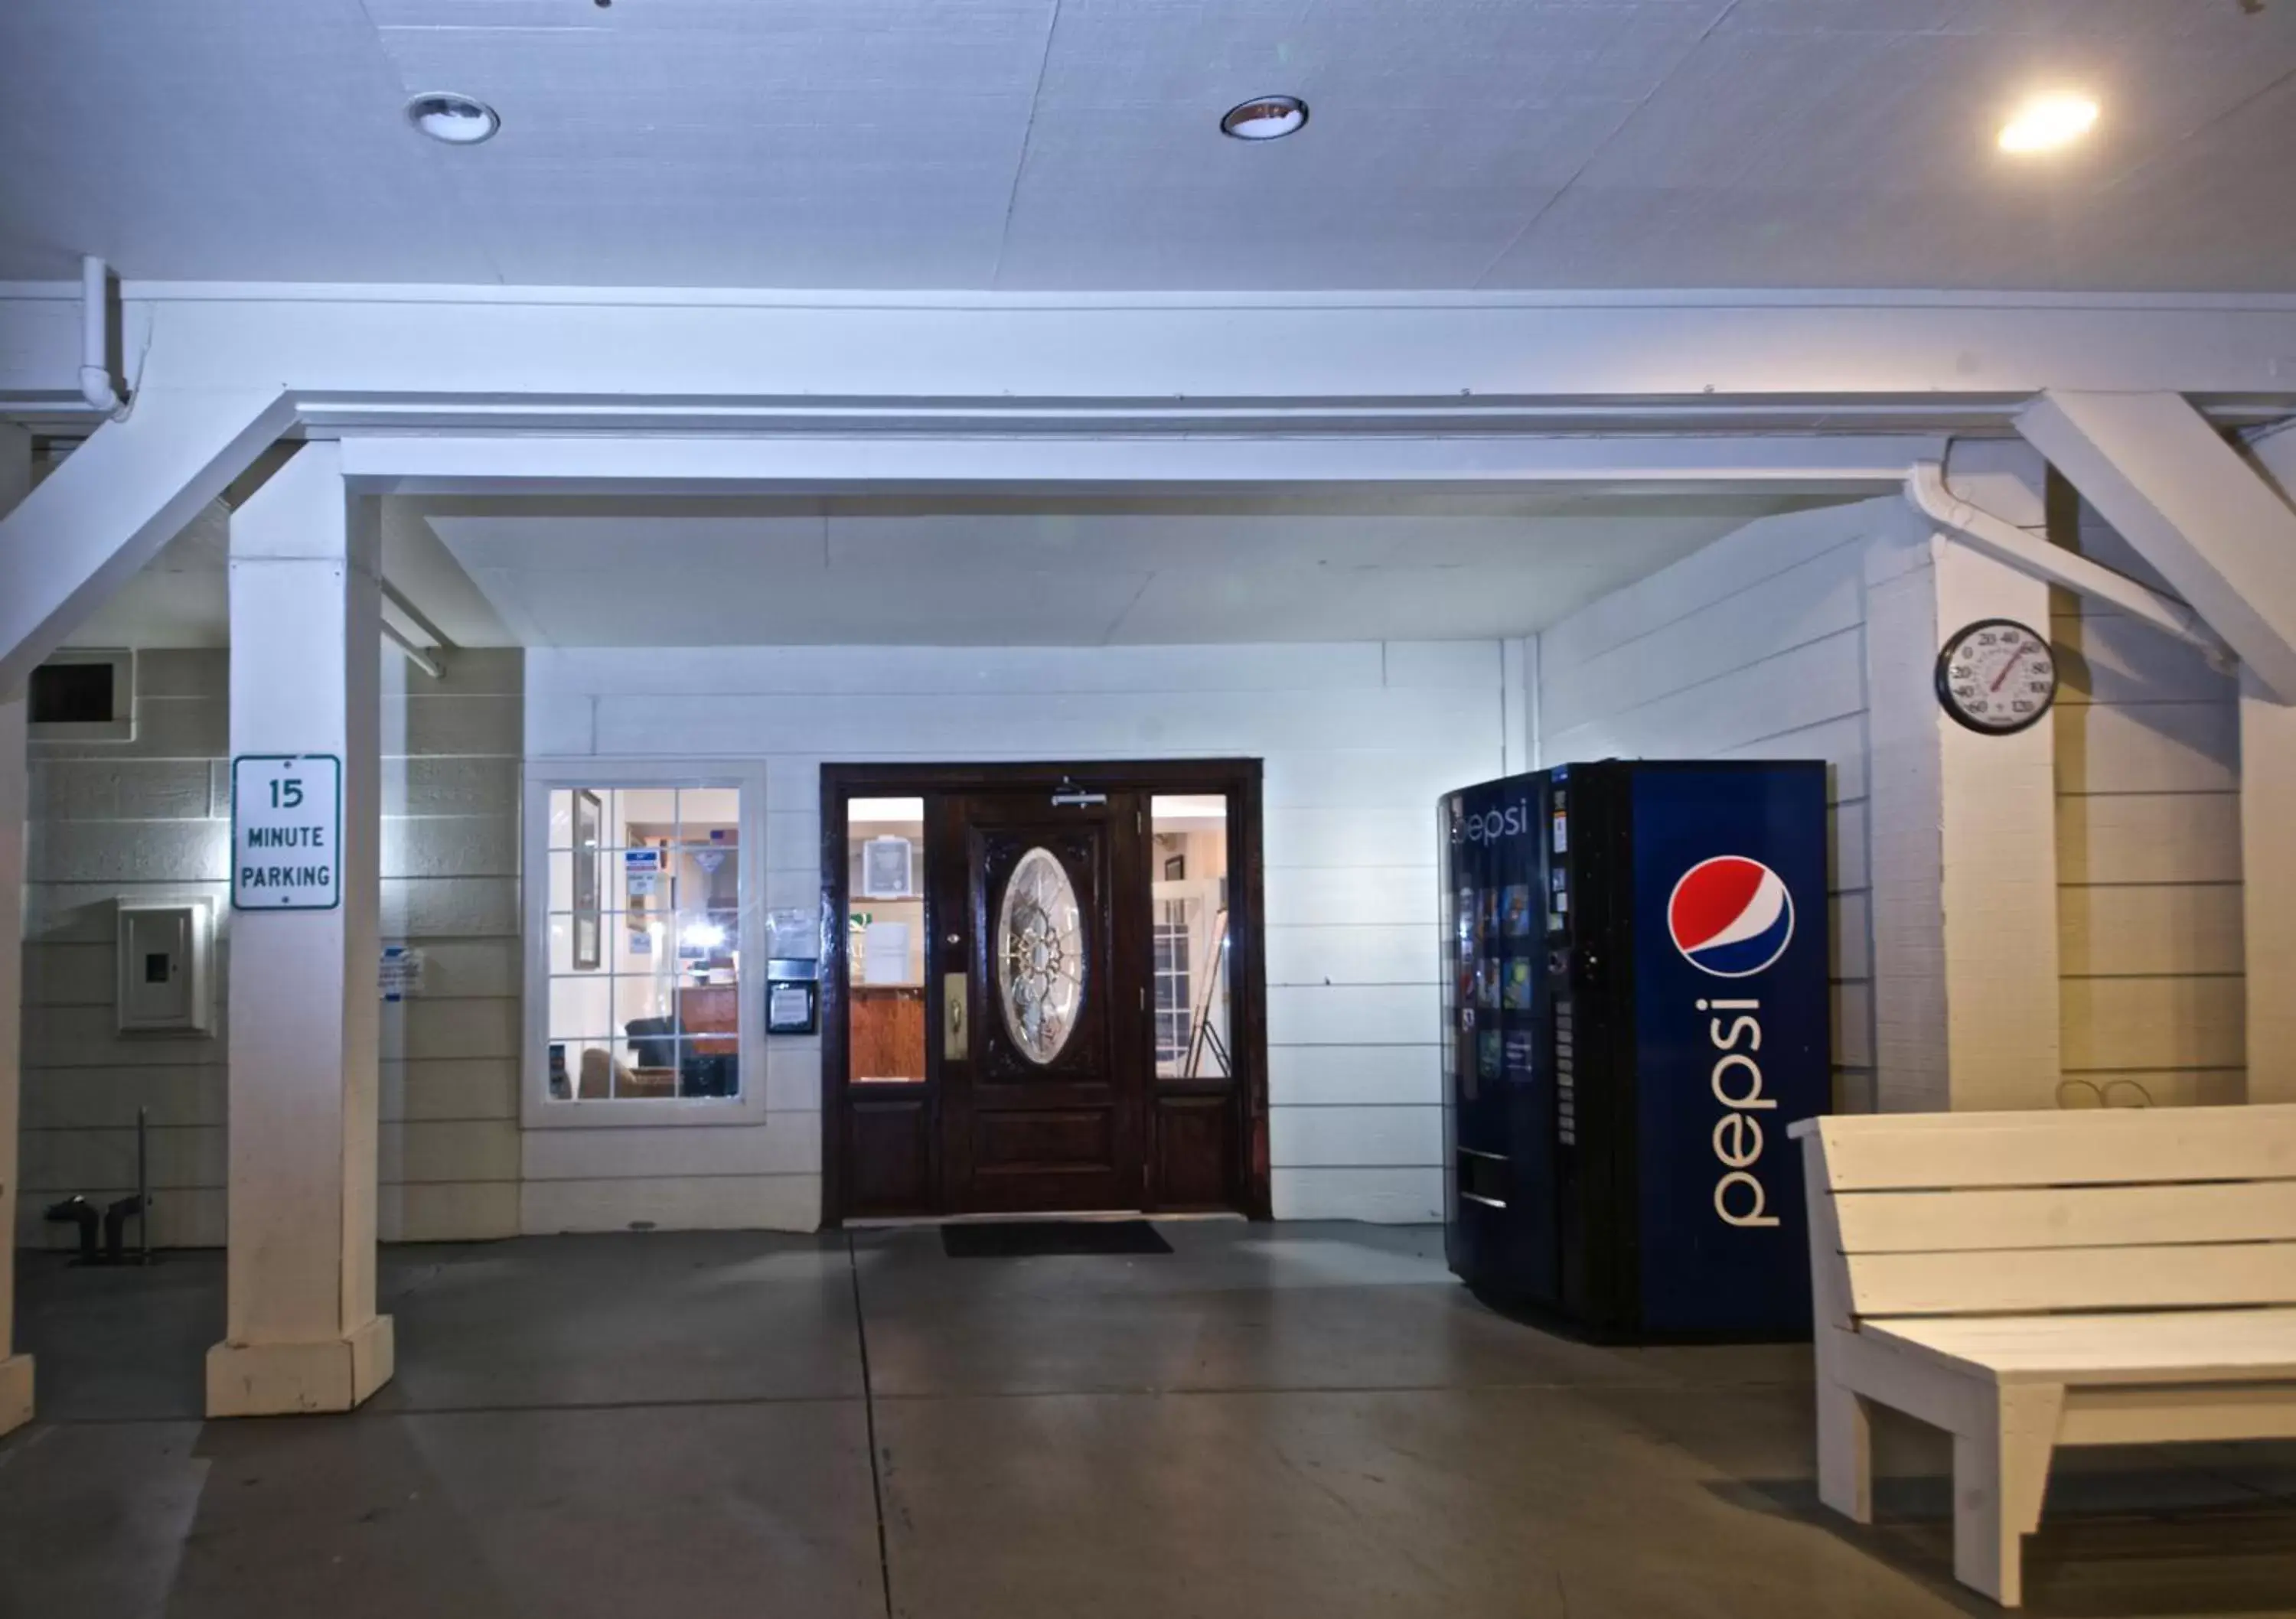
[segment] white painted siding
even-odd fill
[[[523,654],[516,650],[458,650],[446,656],[443,679],[433,681],[390,652],[383,669],[382,941],[422,950],[427,965],[422,993],[381,1008],[379,1231],[385,1240],[463,1239],[517,1234],[521,1164],[517,1083],[523,996],[519,887],[520,782],[523,732]]]
[[[1264,760],[1273,1196],[1279,1218],[1439,1219],[1440,1141],[1433,805],[1443,790],[1502,773],[1524,716],[1507,704],[1499,642],[1073,649],[783,648],[699,650],[534,650],[527,657],[529,756],[763,759],[767,768],[767,904],[811,907],[818,897],[818,765],[825,759],[873,762],[1241,756]],[[527,1230],[613,1229],[632,1222],[811,1226],[819,1217],[819,1042],[773,1041],[765,1124],[646,1130],[537,1129],[525,1141]]]
[[[2239,710],[2236,677],[2211,668],[2198,650],[2117,613],[2060,592],[2054,601],[2052,632],[2063,669],[2055,720],[2064,1095],[2067,1105],[2225,1103],[2245,1100],[2245,997],[2240,819]],[[2077,526],[2080,551],[2163,590],[2167,585],[2085,503]]]
[[[134,1188],[135,1109],[150,1108],[153,1240],[164,1246],[217,1246],[224,1241],[227,1035],[206,1039],[122,1038],[114,1032],[114,901],[206,895],[217,906],[217,1023],[222,1023],[229,963],[227,652],[157,650],[137,658],[137,739],[132,743],[37,743],[31,748],[30,863],[26,898],[24,1136],[19,1239],[64,1247],[72,1231],[40,1221],[45,1206],[74,1191],[104,1202]],[[522,716],[518,653],[463,652],[435,685],[387,654],[384,675],[383,936],[429,952],[424,996],[382,1013],[380,1232],[386,1239],[474,1238],[516,1230],[516,1040],[520,996],[515,830]]]
[[[1828,762],[1834,1060],[1839,1106],[1867,1110],[1875,1104],[1865,630],[1867,552],[1878,536],[1903,535],[1898,503],[1884,500],[1762,519],[1564,619],[1539,636],[1535,655],[1541,765],[1617,756],[1654,758],[1815,758]]]

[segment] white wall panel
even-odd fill
[[[665,1230],[751,1229],[804,1231],[815,1229],[820,1219],[820,1179],[817,1173],[769,1175],[681,1176],[655,1179],[527,1181],[520,1188],[520,1229],[529,1234],[624,1231],[637,1225]]]
[[[1439,986],[1431,982],[1416,985],[1269,985],[1267,991],[1268,1040],[1271,1045],[1415,1045],[1440,1040],[1442,1018]]]
[[[1507,710],[1498,642],[996,649],[992,648],[537,649],[528,656],[529,755],[762,760],[767,786],[767,904],[812,906],[818,894],[818,769],[821,763],[1235,756],[1263,761],[1272,1099],[1397,1114],[1380,1124],[1415,1133],[1406,1145],[1373,1148],[1380,1172],[1406,1165],[1411,1180],[1324,1178],[1300,1206],[1328,1217],[1432,1218],[1426,1127],[1438,1115],[1434,802],[1443,791],[1502,773]],[[736,1209],[812,1224],[818,1208],[812,1181],[796,1196],[767,1169],[816,1169],[819,1043],[772,1043],[766,1081],[772,1121],[765,1129],[581,1130],[529,1133],[525,1229],[619,1229],[636,1220],[739,1223]],[[1320,1172],[1276,1159],[1278,1209],[1292,1175]],[[1333,1130],[1330,1119],[1285,1130]]]
[[[1271,985],[1432,984],[1439,982],[1439,951],[1431,947],[1425,928],[1405,924],[1333,924],[1323,926],[1271,925],[1265,933],[1267,980]]]
[[[1395,1223],[1435,1222],[1442,1219],[1443,1180],[1440,1168],[1353,1167],[1300,1167],[1273,1177],[1273,1213],[1278,1220],[1355,1219]]]
[[[2051,629],[2064,687],[2055,715],[2060,956],[2066,1105],[2192,1105],[2244,1100],[2246,1018],[2240,814],[2240,731],[2237,681],[2191,647],[2145,625],[2060,592],[2053,604]],[[2076,532],[2081,552],[2116,568],[2141,565],[2123,539],[2084,504]]]
[[[1332,1106],[1270,1108],[1270,1163],[1276,1167],[1398,1167],[1441,1165],[1442,1121],[1440,1106]]]
[[[217,906],[221,971],[229,972],[227,654],[220,650],[142,652],[137,662],[138,740],[127,746],[36,745],[32,883],[28,892],[26,1136],[26,1198],[116,1197],[132,1189],[135,1109],[150,1109],[154,1180],[169,1190],[154,1212],[153,1238],[163,1245],[220,1243],[226,1210],[222,1154],[227,1040],[121,1039],[113,1029],[113,902],[205,895]],[[381,1012],[380,1229],[386,1239],[468,1239],[514,1231],[519,1165],[515,1098],[519,1005],[517,785],[522,754],[521,658],[515,652],[458,651],[438,683],[384,655],[383,937],[425,950],[423,993]],[[69,1242],[69,1231],[36,1222],[23,1231],[34,1241]]]
[[[1828,871],[1837,1093],[1843,1106],[1871,1106],[1876,1043],[1872,983],[1874,924],[1869,814],[1866,620],[1868,562],[1877,543],[1891,543],[1904,525],[1895,503],[1881,500],[1757,520],[1674,565],[1609,595],[1541,633],[1536,659],[1542,765],[1598,758],[1816,758],[1829,765]]]
[[[1431,1043],[1418,1046],[1271,1046],[1269,1055],[1271,1108],[1392,1104],[1439,1105],[1442,1100],[1441,1048]]]

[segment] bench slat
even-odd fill
[[[1896,1337],[2003,1374],[2167,1383],[2186,1378],[2296,1377],[2296,1309],[2197,1311],[2159,1315],[2065,1315],[1880,1321],[1865,1323],[1864,1331]]]
[[[2211,1108],[1949,1115],[1832,1116],[1814,1121],[1823,1139],[1829,1183],[1835,1192],[1894,1190],[2296,1179],[2296,1105]]]
[[[1842,1251],[1849,1255],[2169,1245],[2296,1239],[2296,1180],[2179,1184],[1981,1189],[1841,1193],[1834,1201]]]
[[[2258,1242],[2210,1246],[2032,1249],[1980,1252],[1866,1254],[1849,1263],[1852,1307],[1857,1316],[1934,1315],[2296,1304],[2296,1242]]]

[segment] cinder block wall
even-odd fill
[[[43,1224],[41,1210],[72,1191],[107,1202],[134,1187],[135,1109],[149,1108],[153,1240],[163,1246],[215,1246],[224,1241],[229,916],[227,652],[218,650],[143,651],[137,659],[137,737],[132,743],[34,743],[30,751],[29,878],[26,900],[23,1132],[19,1239],[29,1245],[69,1245],[70,1228]],[[517,784],[522,742],[521,659],[517,651],[458,653],[437,683],[384,653],[384,938],[424,948],[430,963],[423,995],[383,1015],[381,1231],[387,1239],[484,1237],[516,1230],[516,1057],[521,989],[517,935]],[[115,1033],[114,904],[195,895],[211,898],[218,914],[218,1032],[209,1039],[124,1037]]]

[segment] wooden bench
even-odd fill
[[[1953,1435],[1955,1575],[2008,1607],[2021,1604],[2021,1538],[2038,1527],[2054,1446],[2296,1437],[2296,1105],[2146,1110],[1840,1116],[1797,1122],[1808,1202],[1815,1295],[1819,1494],[1825,1504],[1861,1523],[1871,1521],[1869,1401],[1892,1407]]]

